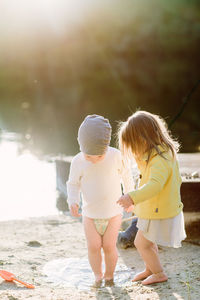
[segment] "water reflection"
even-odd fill
[[[0,149],[0,183],[1,181],[0,196],[1,201],[0,208],[0,221],[4,220],[15,219],[56,214],[57,212],[55,205],[56,193],[56,174],[54,164],[43,161],[40,160],[28,151],[24,151],[20,154],[20,147],[19,136],[9,133],[5,133],[1,136]]]
[[[52,283],[58,286],[70,287],[70,288],[74,287],[80,290],[90,290],[94,282],[94,276],[91,270],[88,260],[84,258],[80,259],[81,258],[68,258],[64,259],[59,259],[53,260],[44,265],[43,272],[47,277],[47,282]],[[115,286],[125,287],[132,284],[131,280],[134,274],[134,271],[124,265],[117,264],[115,272]]]

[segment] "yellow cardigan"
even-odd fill
[[[147,162],[147,155],[145,155],[141,161],[137,161],[138,167],[141,173],[141,180],[138,189],[131,192],[129,194],[133,201],[135,205],[134,213],[140,218],[147,219],[160,219],[171,218],[177,215],[182,211],[183,207],[183,203],[181,202],[180,191],[180,187],[182,182],[180,174],[179,169],[178,163],[176,158],[172,156],[171,151],[163,152],[164,159],[162,156],[158,155],[156,151],[153,152],[148,163]]]

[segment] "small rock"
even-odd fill
[[[8,299],[11,300],[17,300],[19,299],[11,295],[8,295]]]
[[[43,245],[37,241],[30,241],[26,244],[31,247],[39,247]]]

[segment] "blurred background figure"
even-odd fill
[[[129,247],[134,247],[134,242],[136,234],[138,230],[137,226],[136,228],[137,220],[138,219],[133,219],[131,223],[125,231],[123,231],[119,232],[118,236],[117,245],[125,249]]]

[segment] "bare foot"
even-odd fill
[[[103,278],[103,275],[102,274],[98,274],[98,276],[96,273],[95,277],[95,281],[93,285],[93,287],[95,287],[96,288],[101,287]]]
[[[168,280],[168,278],[166,274],[162,272],[154,274],[153,274],[149,276],[144,280],[142,282],[143,285],[147,285],[156,283],[163,282]]]
[[[94,288],[100,288],[102,284],[102,279],[98,280],[95,280],[95,281],[93,285]]]
[[[136,274],[132,281],[134,282],[135,281],[143,280],[144,279],[151,275],[153,273],[149,270],[145,270],[141,272],[137,274]]]
[[[113,278],[111,279],[105,279],[105,287],[109,287],[114,286],[114,282]]]

